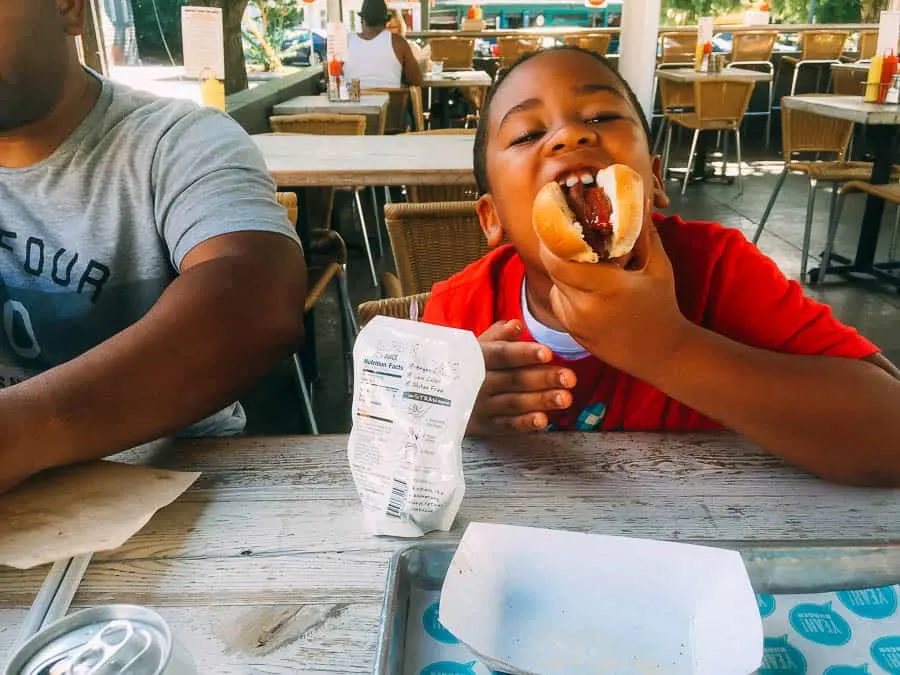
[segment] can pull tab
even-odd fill
[[[142,628],[135,628],[131,621],[124,620],[113,620],[107,624],[67,661],[59,664],[49,675],[123,675],[128,673],[150,649],[152,642],[150,634]]]

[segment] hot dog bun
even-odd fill
[[[539,192],[534,201],[532,214],[533,226],[538,236],[550,252],[563,260],[593,263],[617,259],[627,255],[633,249],[642,228],[644,200],[642,179],[639,174],[626,165],[615,164],[597,172],[594,184],[605,192],[611,204],[610,224],[612,232],[609,236],[607,250],[598,252],[585,241],[582,228],[569,205],[563,188],[555,181],[546,184]]]

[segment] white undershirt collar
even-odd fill
[[[527,301],[525,280],[523,279],[521,291],[521,302],[524,324],[535,341],[549,348],[558,356],[566,360],[576,360],[590,356],[590,352],[586,350],[569,334],[546,326],[538,321],[529,310]]]

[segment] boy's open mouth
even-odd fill
[[[596,185],[594,176],[586,172],[581,176],[570,175],[565,181],[560,181],[569,206],[575,216],[577,223],[581,225],[584,239],[597,253],[605,253],[609,247],[609,238],[613,233],[611,223],[612,204],[604,190]]]

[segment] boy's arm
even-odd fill
[[[654,227],[649,222],[637,248],[633,269],[626,270],[610,265],[588,266],[564,262],[543,249],[540,255],[556,285],[551,292],[552,310],[573,336],[600,359],[653,385],[678,400],[755,441],[771,451],[832,481],[900,486],[900,414],[900,382],[877,364],[856,359],[785,354],[751,347],[688,322],[678,308],[671,265]],[[752,320],[767,320],[763,315]]]
[[[143,319],[75,359],[0,392],[0,492],[42,469],[101,457],[178,430],[236,400],[238,395],[299,340],[305,284],[305,265],[300,247],[279,234],[263,232],[239,232],[215,237],[193,248],[184,258],[181,272]]]

